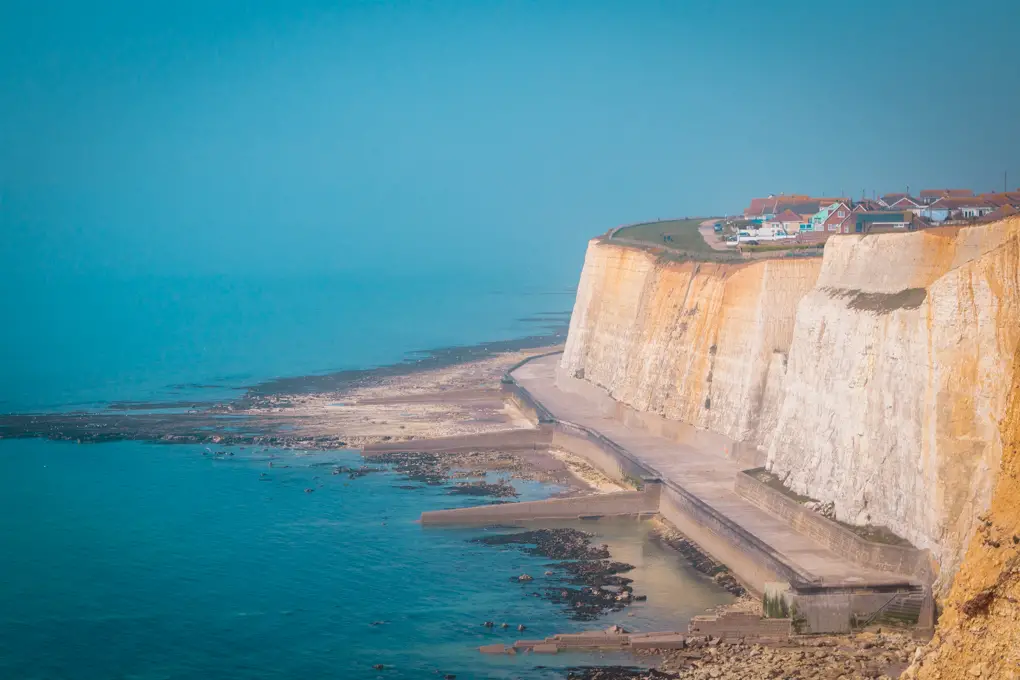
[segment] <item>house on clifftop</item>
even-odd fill
[[[898,201],[904,198],[909,198],[909,194],[905,193],[890,193],[879,197],[878,201],[884,208],[889,208]]]
[[[919,217],[924,209],[924,204],[920,201],[909,196],[903,196],[888,206],[891,210],[906,211],[910,211]]]
[[[803,225],[807,224],[801,215],[789,209],[788,208],[774,218],[763,223],[765,227],[782,230],[789,234],[795,234],[800,231]]]
[[[966,189],[929,189],[920,191],[919,198],[920,202],[924,205],[930,205],[942,198],[969,198],[974,196],[973,191]]]
[[[979,222],[984,223],[988,223],[1020,215],[1020,208],[1009,205],[1004,205],[979,219]]]
[[[851,210],[847,203],[841,201],[835,202],[823,208],[810,218],[809,229],[815,232],[838,232],[840,226],[843,222],[850,214]]]
[[[923,220],[910,211],[863,211],[854,213],[843,222],[840,228],[843,234],[863,234],[904,231],[912,231],[928,227],[929,223]]]
[[[766,198],[752,198],[750,205],[743,212],[744,219],[758,221],[763,224],[774,219],[784,211],[788,210],[800,216],[809,216],[802,221],[810,223],[809,217],[817,213],[821,207],[838,202],[843,202],[849,204],[849,199],[838,197],[831,197],[813,198],[807,195],[793,194],[789,195],[771,195]]]

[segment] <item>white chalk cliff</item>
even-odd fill
[[[605,389],[616,399],[634,408],[709,429],[759,447],[761,460],[798,492],[834,503],[839,520],[883,525],[936,555],[946,584],[958,566],[979,514],[989,506],[1002,452],[999,430],[1012,379],[1014,353],[1020,340],[1020,219],[980,226],[865,236],[835,236],[826,245],[824,259],[774,259],[737,264],[672,262],[648,250],[594,240],[589,245],[561,367]]]

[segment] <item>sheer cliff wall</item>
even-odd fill
[[[829,239],[823,259],[780,259],[739,264],[671,262],[650,252],[597,240],[589,244],[562,364],[564,371],[598,385],[627,406],[709,429],[759,448],[762,461],[796,491],[834,504],[839,520],[883,525],[936,555],[946,577],[954,573],[981,511],[989,506],[1002,451],[999,423],[1004,414],[1020,332],[1020,219],[976,227]]]
[[[800,303],[777,423],[759,439],[768,452],[768,467],[797,491],[835,502],[838,518],[849,522],[883,524],[919,547],[931,549],[949,575],[955,571],[978,514],[988,507],[1002,450],[999,423],[1005,411],[1020,328],[1020,255],[1017,222],[955,230],[833,239],[827,249],[819,283]]]
[[[977,531],[971,539],[965,558],[948,597],[933,640],[902,677],[941,680],[956,678],[1020,678],[1020,349],[1013,363],[1013,382],[1009,405],[1000,429],[1004,448],[990,510],[980,517]]]
[[[777,358],[781,364],[793,336],[797,304],[817,281],[821,262],[817,259],[773,260],[744,264],[668,262],[645,250],[590,241],[561,366],[570,374],[605,388],[615,399],[635,408],[719,432],[739,441],[755,437],[767,399],[770,368]]]

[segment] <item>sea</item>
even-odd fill
[[[85,445],[36,439],[0,440],[0,678],[108,680],[375,678],[563,678],[569,666],[644,663],[629,657],[588,653],[501,656],[479,654],[478,646],[621,624],[629,630],[682,630],[691,616],[732,599],[667,548],[649,540],[647,523],[606,521],[584,526],[609,546],[614,559],[634,564],[634,589],[649,599],[594,621],[575,621],[563,607],[537,595],[566,578],[544,558],[471,541],[495,529],[424,528],[416,522],[422,511],[487,502],[448,494],[444,486],[411,487],[392,469],[355,479],[328,473],[332,466],[362,464],[357,452],[231,449],[230,455],[210,456],[203,446],[124,442]],[[381,272],[378,276],[242,276],[55,281],[0,298],[7,329],[0,336],[0,412],[101,411],[120,401],[224,400],[269,379],[387,366],[435,348],[467,347],[548,333],[555,343],[573,303],[573,289],[443,277],[414,283]],[[554,485],[516,480],[521,500],[541,499],[563,491]],[[534,582],[516,582],[520,573],[536,575]],[[510,624],[486,629],[484,621]]]

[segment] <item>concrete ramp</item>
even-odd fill
[[[362,455],[366,457],[386,453],[421,452],[458,452],[488,450],[510,451],[544,449],[549,448],[552,436],[551,432],[546,429],[523,429],[505,430],[487,433],[395,442],[384,442],[369,444],[363,448]]]
[[[537,520],[593,518],[609,516],[630,516],[653,515],[658,511],[660,485],[650,484],[640,491],[627,491],[589,496],[503,504],[423,512],[420,520],[423,525],[467,525],[512,524]]]

